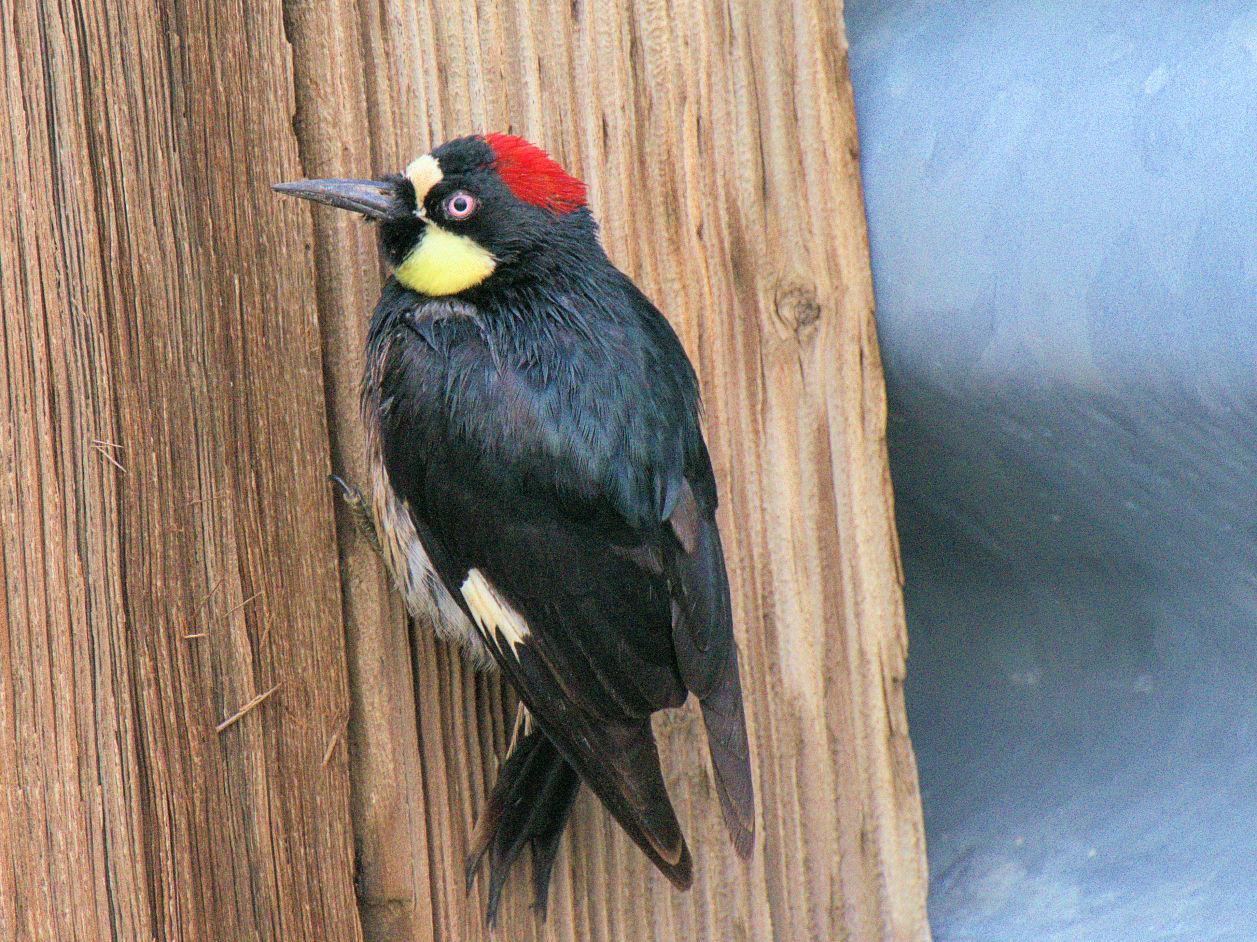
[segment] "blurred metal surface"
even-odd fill
[[[930,840],[932,922],[939,942],[1257,940],[1257,3],[934,2],[850,0],[847,13],[881,339],[891,398],[891,455],[906,571],[911,644],[909,704]]]

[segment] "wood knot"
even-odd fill
[[[778,286],[774,294],[774,314],[783,329],[796,335],[800,336],[819,321],[823,312],[822,305],[813,287],[800,284],[783,284]]]

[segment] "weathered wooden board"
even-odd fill
[[[724,492],[723,522],[733,574],[763,813],[760,850],[747,868],[726,847],[706,770],[697,715],[691,709],[661,723],[671,782],[698,860],[699,882],[689,896],[672,892],[586,795],[561,860],[545,938],[915,939],[925,937],[924,853],[914,769],[901,698],[905,645],[883,438],[885,415],[840,11],[825,3],[363,3],[342,0],[342,10],[326,18],[301,5],[289,24],[296,57],[300,138],[308,175],[392,172],[435,143],[462,133],[507,128],[539,141],[587,179],[609,251],[670,314],[699,365],[708,406],[708,428]],[[411,675],[389,657],[398,636],[377,578],[361,578],[346,592],[370,621],[357,623],[359,676],[379,685],[360,692],[352,735],[360,753],[380,762],[355,776],[360,856],[373,862],[361,886],[368,933],[386,939],[401,927],[421,935],[435,918],[437,938],[478,939],[481,898],[465,900],[456,879],[471,819],[490,782],[503,735],[495,695],[418,629]],[[332,388],[351,388],[376,280],[359,278],[370,237],[362,228],[316,210],[321,281],[338,286],[323,299]],[[533,924],[524,879],[508,888],[504,935],[529,938]],[[420,723],[412,733],[397,706],[414,685]],[[360,473],[359,449],[345,448],[337,458]],[[355,542],[345,556],[357,567],[369,551]],[[326,19],[349,24],[333,36]],[[348,392],[336,415],[352,413]]]
[[[6,585],[0,637],[0,865],[0,938],[477,940],[483,897],[460,886],[465,842],[505,741],[509,699],[492,678],[475,678],[419,625],[411,634],[370,550],[334,511],[323,477],[331,467],[362,477],[356,402],[362,333],[380,281],[371,230],[341,215],[271,198],[267,183],[300,175],[384,173],[450,135],[509,128],[540,142],[588,180],[610,253],[672,316],[702,375],[734,591],[761,807],[759,847],[749,866],[732,856],[720,826],[695,710],[659,723],[668,777],[698,865],[694,891],[673,892],[586,794],[560,856],[548,923],[535,922],[523,878],[508,885],[501,939],[925,939],[923,836],[901,693],[905,643],[883,436],[885,419],[840,11],[819,0],[768,3],[329,0],[325,3],[3,0],[0,195],[18,211],[0,215],[0,408],[0,570]],[[221,734],[214,727],[278,682],[270,697]]]
[[[346,762],[321,760],[349,707],[332,503],[325,481],[329,458],[313,260],[305,220],[278,210],[266,185],[296,167],[289,54],[278,5],[6,0],[0,6],[0,417],[0,787],[0,938],[28,940],[351,940],[359,938]],[[220,734],[215,727],[275,684],[272,695]]]

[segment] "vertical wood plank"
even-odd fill
[[[330,467],[309,217],[274,206],[268,183],[296,172],[292,78],[279,3],[225,4],[18,0],[0,12],[0,185],[8,212],[0,214],[0,575],[5,585],[0,635],[0,937],[43,940],[156,939],[359,939],[345,763],[321,764],[327,744],[349,707],[332,509],[324,478]],[[220,734],[214,727],[271,687],[275,692]]]
[[[432,877],[427,863],[431,837],[425,809],[414,687],[405,611],[371,546],[343,512],[337,524],[351,685],[356,693],[345,729],[346,749],[335,757],[348,762],[352,785],[358,899],[365,935],[379,939],[427,939],[433,931]],[[357,10],[350,0],[326,3],[288,3],[284,9],[287,34],[294,47],[295,121],[300,147],[301,176],[317,177],[365,171],[374,162],[360,58],[361,38]],[[334,468],[349,481],[365,482],[365,436],[359,417],[359,395],[366,327],[382,281],[374,230],[346,213],[313,214],[318,281],[318,299]]]
[[[598,5],[587,0],[243,0],[229,4],[19,0],[0,14],[0,196],[13,210],[0,218],[0,577],[0,937],[24,939],[359,939],[484,939],[482,894],[460,888],[467,837],[504,745],[510,700],[494,678],[476,677],[420,626],[412,637],[375,561],[345,521],[334,531],[327,470],[361,471],[355,398],[363,329],[379,280],[370,230],[272,197],[266,185],[292,176],[391,170],[453,134],[508,128],[539,141],[589,181],[609,252],[669,313],[700,368],[723,504],[761,805],[760,845],[750,866],[736,860],[724,840],[695,710],[659,720],[669,784],[699,864],[695,890],[679,895],[654,873],[588,793],[581,798],[557,868],[549,922],[535,922],[522,875],[507,888],[503,935],[523,939],[925,939],[920,805],[902,703],[905,645],[884,446],[885,420],[840,12],[819,0],[632,0]],[[221,733],[214,727],[270,689],[274,692]]]
[[[698,879],[691,894],[678,894],[656,875],[587,793],[581,799],[557,867],[549,921],[535,922],[523,874],[507,885],[503,937],[562,939],[926,939],[924,850],[916,776],[901,699],[906,645],[884,437],[885,416],[841,10],[820,0],[626,0],[615,4],[570,0],[356,0],[355,36],[333,49],[313,17],[292,33],[299,74],[309,68],[304,107],[322,117],[299,130],[311,173],[354,175],[395,171],[427,148],[458,134],[506,128],[538,141],[588,181],[609,252],[669,314],[699,367],[708,409],[707,426],[724,498],[721,514],[734,587],[762,815],[759,848],[749,867],[735,860],[722,833],[695,709],[664,717],[658,722],[670,786],[696,857]],[[376,690],[357,689],[354,735],[361,751],[387,750],[388,761],[355,776],[357,821],[383,802],[406,835],[390,846],[360,829],[359,854],[387,856],[366,869],[364,913],[409,881],[416,893],[394,900],[397,918],[414,927],[431,918],[434,939],[483,939],[481,890],[464,900],[459,876],[472,821],[491,782],[502,745],[500,694],[418,626],[412,646],[417,755],[408,758],[396,702],[407,678],[399,663]],[[356,374],[372,282],[324,302],[331,374]],[[314,213],[331,250],[318,257],[323,284],[341,284],[363,268],[362,230]],[[345,591],[384,625],[358,625],[359,634],[395,638],[397,611],[380,601],[378,584],[349,580]],[[356,468],[355,431],[340,430],[339,461]],[[386,654],[395,642],[362,642],[357,661]],[[366,112],[356,96],[329,96],[360,74]],[[367,550],[351,542],[345,558],[355,572]],[[427,901],[418,874],[425,864],[432,891]],[[308,7],[289,0],[293,20]],[[359,664],[356,676],[381,679]]]

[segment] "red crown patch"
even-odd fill
[[[500,133],[490,133],[484,137],[495,156],[494,168],[512,193],[523,202],[560,214],[570,212],[586,204],[586,185],[569,174],[541,148],[517,136]]]

